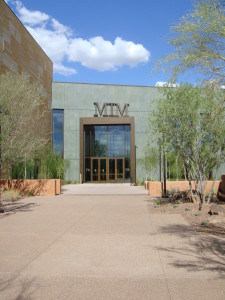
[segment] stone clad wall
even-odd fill
[[[43,96],[46,100],[48,105],[49,111],[48,115],[46,117],[47,132],[51,133],[51,126],[52,122],[51,117],[52,84],[53,74],[53,63],[35,40],[27,30],[9,7],[4,0],[0,0],[0,75],[8,71],[20,74],[26,74],[30,76],[30,82],[40,84],[43,88]]]

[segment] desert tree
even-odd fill
[[[219,167],[225,160],[225,105],[224,90],[220,89],[216,84],[208,83],[207,85],[201,86],[193,86],[185,83],[178,88],[167,87],[159,88],[162,94],[162,98],[155,100],[155,105],[149,117],[149,127],[150,137],[155,140],[151,142],[157,142],[161,144],[164,151],[172,151],[178,155],[183,163],[189,182],[190,190],[194,199],[191,181],[193,180],[195,184],[195,190],[197,194],[196,200],[201,204],[206,202],[206,194],[205,192],[207,183],[212,173],[215,181]],[[208,198],[209,203],[211,199],[211,193]]]
[[[225,83],[225,20],[225,2],[220,0],[196,0],[194,3],[194,10],[185,16],[182,17],[179,23],[170,28],[171,35],[169,37],[169,44],[173,47],[173,52],[169,54],[163,59],[159,60],[156,66],[156,69],[162,69],[167,72],[170,78],[174,76],[176,77],[186,71],[191,70],[198,74],[202,74],[202,78],[216,81],[221,85]]]
[[[35,158],[37,150],[44,146],[50,139],[50,135],[47,104],[46,100],[43,95],[43,91],[39,85],[31,84],[28,75],[20,75],[9,72],[6,72],[0,76],[0,103],[1,113],[0,117],[1,129],[1,136],[0,140],[1,154],[3,172],[8,172],[9,179],[11,169],[14,165],[23,161],[26,156],[26,159]]]

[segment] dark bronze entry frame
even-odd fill
[[[135,157],[135,138],[134,117],[92,117],[88,118],[80,118],[80,175],[81,173],[82,183],[85,181],[84,175],[84,126],[87,125],[130,125],[130,179],[132,184],[136,182],[135,176],[136,172]],[[108,182],[110,181],[105,181]]]

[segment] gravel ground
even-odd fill
[[[220,235],[225,236],[225,203],[221,203],[208,205],[203,205],[201,211],[199,211],[199,205],[194,203],[177,203],[179,204],[168,203],[169,199],[164,203],[159,203],[159,199],[151,198],[149,196],[148,205],[148,209],[151,214],[181,214],[188,223],[195,228],[198,232],[202,232],[208,234]],[[218,215],[210,215],[209,212],[211,210],[218,213]]]

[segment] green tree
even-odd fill
[[[25,157],[28,161],[31,158],[35,157],[37,150],[48,142],[50,138],[49,133],[47,113],[48,115],[46,100],[42,97],[43,93],[42,89],[37,85],[29,83],[29,77],[25,75],[20,75],[9,72],[6,72],[0,76],[0,100],[1,116],[0,114],[1,132],[0,143],[2,162],[3,171],[7,171],[10,179],[11,169],[13,165],[23,162]]]
[[[207,79],[212,79],[216,80],[221,84],[225,84],[225,77],[224,73],[225,69],[225,18],[224,1],[216,0],[196,0],[194,7],[194,11],[181,18],[180,23],[170,28],[172,35],[169,41],[175,50],[174,53],[170,54],[163,60],[158,62],[157,68],[161,68],[172,71],[172,76],[176,76],[185,71],[191,69],[205,75]]]
[[[58,154],[53,151],[48,147],[44,148],[39,154],[40,160],[40,169],[39,178],[42,178],[47,179],[45,178],[51,179],[53,178],[64,179],[65,172],[67,168],[68,168],[70,163],[68,160],[64,159],[63,158],[61,154]]]
[[[145,148],[145,164],[146,174],[149,169],[150,173],[150,180],[152,180],[153,176],[153,171],[157,168],[159,160],[159,152],[157,148],[149,145],[148,144]]]
[[[166,87],[160,89],[163,97],[156,101],[156,106],[149,118],[149,124],[151,135],[162,145],[163,149],[174,151],[182,160],[190,183],[192,179],[195,183],[195,188],[200,203],[205,203],[205,190],[207,182],[213,170],[215,179],[219,167],[225,160],[225,108],[224,91],[216,87],[216,84],[209,84],[202,87],[195,87],[191,85],[185,84],[177,88]],[[210,202],[210,195],[207,202]],[[190,189],[192,193],[191,184]]]

